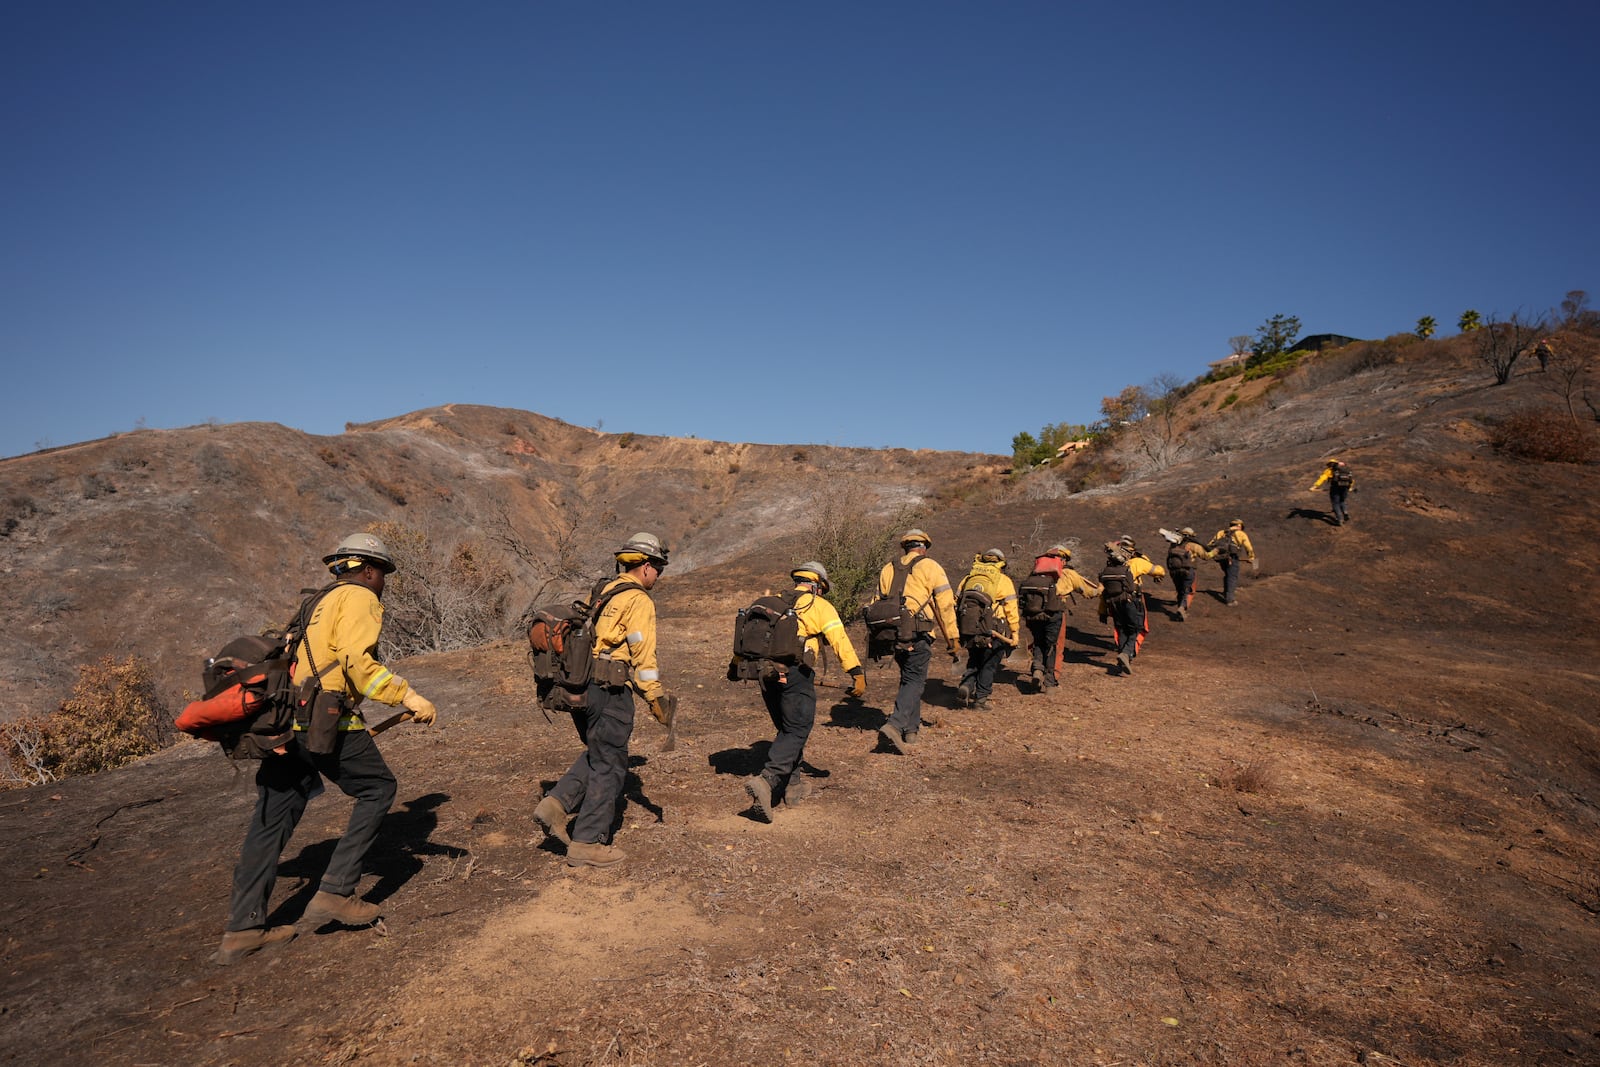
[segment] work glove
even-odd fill
[[[1250,562],[1252,575],[1258,572],[1258,562],[1253,559]]]
[[[436,718],[436,710],[433,704],[414,689],[409,689],[401,701],[402,707],[411,712],[415,723],[424,725],[433,723]]]
[[[649,701],[649,708],[652,715],[661,725],[670,727],[674,720],[677,708],[677,697],[671,693],[665,693]]]
[[[848,691],[848,696],[859,699],[865,696],[866,686],[863,670],[858,666],[849,672],[852,677],[852,684]]]
[[[959,663],[959,647],[958,642],[952,638],[947,640],[947,651],[954,663]]]

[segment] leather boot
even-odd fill
[[[891,724],[886,723],[879,731],[881,738],[896,752],[902,755],[906,754],[906,745],[900,730]]]
[[[772,823],[772,789],[770,784],[764,777],[757,775],[747,780],[745,784],[745,790],[753,801],[764,821]]]
[[[362,900],[354,895],[342,896],[319,890],[313,897],[304,914],[305,921],[314,923],[337,922],[345,925],[356,926],[370,925],[380,917],[381,909],[379,905]]]
[[[550,795],[546,795],[537,803],[532,816],[548,836],[553,837],[569,847],[571,840],[568,828],[569,815],[558,800]]]
[[[276,926],[225,932],[218,950],[211,958],[214,963],[224,966],[230,965],[259,950],[287,943],[297,935],[297,927],[293,925]]]
[[[566,858],[567,865],[572,867],[589,866],[604,868],[616,865],[625,859],[625,853],[614,846],[597,843],[574,841],[568,846]]]
[[[785,789],[783,803],[787,806],[797,806],[815,793],[816,788],[809,778],[796,774],[791,776]]]

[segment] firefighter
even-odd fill
[[[1214,558],[1198,540],[1194,530],[1190,527],[1183,527],[1177,532],[1179,540],[1170,546],[1167,557],[1166,569],[1174,584],[1175,604],[1180,621],[1185,621],[1193,600],[1199,561]]]
[[[568,866],[611,867],[625,860],[625,853],[610,842],[617,804],[622,794],[628,767],[628,746],[634,724],[635,695],[644,700],[656,721],[670,727],[676,712],[677,699],[664,688],[657,663],[656,611],[650,594],[668,563],[668,548],[652,533],[637,533],[614,553],[618,575],[600,589],[598,596],[608,598],[595,623],[592,677],[584,693],[584,710],[573,718],[585,749],[562,778],[537,804],[533,816],[548,835],[565,843]]]
[[[302,918],[310,924],[368,925],[380,918],[381,908],[355,896],[364,860],[397,793],[397,782],[369,732],[359,706],[365,698],[404,707],[418,724],[434,723],[437,710],[414,687],[379,662],[375,653],[383,622],[382,593],[395,565],[381,539],[368,533],[347,536],[323,561],[337,581],[304,606],[296,627],[304,630],[296,653],[295,679],[318,678],[321,692],[312,704],[310,721],[296,721],[294,741],[262,760],[256,775],[257,801],[235,870],[229,920],[214,963],[228,965],[260,949],[292,940],[298,929],[292,925],[268,927],[265,919],[279,859],[311,797],[322,792],[324,776],[355,800],[345,831],[332,854]],[[320,714],[327,714],[331,730],[325,738],[309,730]]]
[[[1325,468],[1308,491],[1314,491],[1327,483],[1333,524],[1337,526],[1342,526],[1350,521],[1347,509],[1348,498],[1355,488],[1353,473],[1345,462],[1336,460],[1329,460]]]
[[[822,643],[826,642],[851,680],[848,696],[859,699],[865,695],[866,686],[863,668],[836,609],[825,597],[831,586],[823,564],[808,560],[789,573],[795,584],[794,608],[803,649],[799,665],[781,666],[768,662],[760,677],[760,693],[777,733],[771,745],[764,769],[745,783],[746,790],[764,819],[770,823],[775,803],[797,804],[811,792],[809,780],[796,774],[814,724],[816,707],[815,670],[823,658]]]
[[[956,601],[960,606],[963,594],[971,590],[988,598],[990,603],[987,610],[974,612],[990,624],[983,633],[962,634],[961,641],[968,651],[968,661],[958,689],[963,704],[985,711],[1000,664],[1017,644],[1020,637],[1020,622],[1015,584],[1005,571],[1006,558],[1001,548],[992,548],[975,558],[972,568],[957,590]]]
[[[1139,653],[1149,630],[1148,612],[1142,585],[1143,578],[1148,575],[1158,582],[1165,577],[1166,571],[1141,554],[1130,556],[1125,543],[1112,541],[1105,544],[1106,564],[1100,575],[1101,595],[1100,618],[1112,624],[1118,663],[1124,674],[1131,674],[1131,662]]]
[[[1223,597],[1226,606],[1236,605],[1236,594],[1241,560],[1249,561],[1254,573],[1257,568],[1256,556],[1250,540],[1244,529],[1244,524],[1241,518],[1232,519],[1226,529],[1218,531],[1206,547],[1221,568],[1224,584]]]
[[[1058,686],[1057,659],[1065,614],[1071,597],[1077,592],[1087,597],[1100,597],[1101,589],[1098,583],[1085,577],[1068,565],[1072,558],[1072,551],[1067,545],[1058,543],[1050,547],[1035,563],[1035,574],[1053,573],[1052,596],[1045,599],[1042,612],[1025,618],[1032,642],[1030,679],[1036,690]],[[1042,569],[1040,561],[1048,562],[1051,557],[1060,561],[1060,565],[1049,572]]]
[[[880,574],[879,594],[886,597],[893,586],[897,567],[908,569],[902,597],[914,620],[914,634],[910,640],[897,644],[894,655],[899,671],[899,685],[892,715],[880,729],[880,739],[894,751],[904,755],[916,741],[922,721],[921,705],[932,659],[932,646],[935,634],[939,634],[952,661],[959,662],[959,636],[950,584],[943,568],[926,554],[932,543],[928,534],[919,529],[910,529],[901,538],[902,557],[884,566]]]

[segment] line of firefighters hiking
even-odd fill
[[[302,636],[295,654],[296,677],[315,677],[333,726],[318,744],[307,721],[294,720],[292,738],[258,753],[257,800],[234,873],[229,919],[214,961],[223,965],[293,940],[298,926],[266,924],[279,859],[310,799],[322,792],[324,777],[355,800],[350,820],[301,919],[312,924],[368,925],[380,919],[381,907],[355,894],[364,859],[397,792],[397,782],[371,737],[401,717],[432,724],[435,706],[378,660],[376,649],[383,621],[382,592],[395,564],[379,537],[353,533],[322,559],[336,582],[302,605],[294,627]],[[1059,684],[1056,671],[1064,613],[1073,596],[1098,597],[1100,618],[1112,626],[1120,671],[1127,675],[1149,629],[1142,579],[1173,577],[1179,619],[1187,619],[1200,560],[1213,560],[1222,567],[1224,604],[1234,605],[1241,562],[1257,562],[1242,520],[1236,518],[1203,545],[1190,528],[1161,532],[1170,544],[1165,568],[1148,559],[1128,536],[1104,543],[1105,563],[1094,581],[1073,570],[1071,547],[1057,543],[1036,559],[1030,575],[1017,584],[1005,573],[1006,555],[997,548],[983,552],[954,591],[941,565],[927,556],[932,538],[919,528],[903,533],[900,558],[883,566],[876,601],[865,608],[869,657],[893,656],[900,673],[894,707],[879,732],[880,748],[905,755],[917,742],[936,632],[955,663],[963,645],[969,654],[958,692],[969,707],[986,707],[1001,661],[1020,644],[1025,626],[1033,648],[1029,679],[1036,692]],[[563,844],[568,866],[612,867],[625,859],[611,839],[627,773],[637,694],[673,739],[677,701],[664,687],[656,657],[656,613],[650,593],[668,563],[668,548],[656,535],[640,532],[616,549],[616,576],[596,585],[575,638],[585,666],[582,684],[565,694],[565,705],[545,703],[556,691],[540,686],[541,703],[570,712],[582,749],[562,777],[536,804],[533,817],[548,837]],[[744,785],[761,818],[771,821],[775,804],[798,804],[810,791],[810,777],[799,773],[816,714],[816,669],[826,642],[851,681],[848,696],[866,695],[865,673],[829,593],[827,568],[808,561],[789,572],[795,587],[751,634],[762,655],[739,655],[743,623],[758,613],[741,612],[729,678],[756,680],[776,733],[763,768]],[[1354,483],[1342,461],[1332,461],[1312,489],[1328,483],[1336,525],[1349,521],[1344,505]],[[366,697],[407,710],[370,729],[359,708]]]

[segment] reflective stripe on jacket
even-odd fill
[[[833,649],[841,668],[847,672],[860,667],[861,663],[837,611],[829,601],[798,585],[796,591],[801,593],[794,606],[807,652],[814,658],[810,662],[821,662],[821,642],[825,640]]]
[[[636,587],[620,591],[606,604],[595,625],[595,655],[630,664],[630,684],[647,702],[664,695],[656,654],[656,615],[653,601],[644,589],[637,587],[636,580],[626,575],[620,575],[602,588],[602,595],[620,584],[628,583]]]
[[[326,691],[342,694],[353,709],[368,697],[386,705],[398,705],[410,689],[409,684],[378,661],[376,649],[382,626],[383,608],[375,592],[355,582],[341,582],[319,600],[314,609],[296,656],[295,679],[303,680],[310,676],[312,659],[320,670],[320,686]],[[341,728],[360,729],[359,714],[346,723],[342,719]]]

